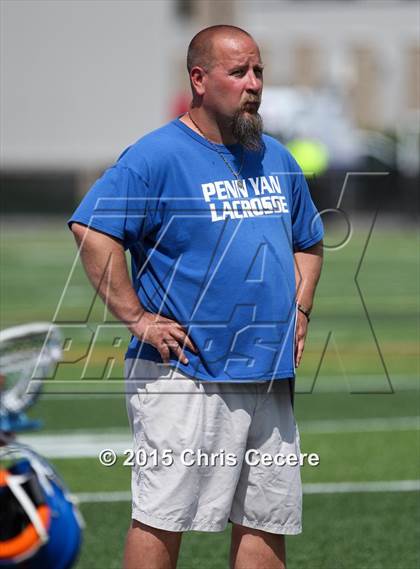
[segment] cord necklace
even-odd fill
[[[199,126],[194,120],[189,112],[187,112],[189,118],[204,138],[208,142],[212,145],[217,152],[220,157],[231,172],[235,176],[237,183],[239,189],[244,189],[245,185],[244,184],[244,180],[240,178],[240,175],[244,165],[244,161],[245,153],[242,147],[242,158],[240,167],[238,171],[235,171],[234,169],[225,157],[216,144],[207,137]]]

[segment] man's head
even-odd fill
[[[224,129],[228,128],[236,140],[246,147],[254,150],[259,148],[261,144],[262,121],[257,111],[260,105],[263,83],[263,69],[258,46],[248,32],[234,26],[218,25],[202,30],[192,39],[188,50],[187,63],[193,94],[193,106],[202,107],[208,116],[214,120]]]

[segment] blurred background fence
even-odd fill
[[[69,214],[100,172],[117,158],[120,152],[142,135],[184,111],[189,100],[189,87],[185,64],[186,48],[191,37],[202,27],[216,23],[233,23],[250,31],[259,43],[266,68],[264,101],[261,109],[267,131],[289,145],[306,171],[313,170],[313,161],[301,147],[302,141],[316,142],[323,153],[315,165],[316,176],[311,183],[314,198],[321,209],[335,206],[347,172],[388,172],[388,176],[360,176],[351,182],[351,203],[357,212],[378,207],[394,217],[414,218],[417,209],[420,165],[420,71],[419,4],[414,0],[226,0],[214,2],[210,0],[108,1],[3,1],[1,5],[1,158],[3,214]]]

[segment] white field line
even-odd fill
[[[397,492],[420,491],[420,480],[399,480],[395,481],[356,482],[324,483],[303,484],[303,490],[305,494],[329,494],[342,493],[365,492]]]
[[[101,398],[120,398],[125,395],[125,385],[122,378],[115,380],[78,380],[74,381],[66,380],[42,380],[45,387],[41,398],[47,401],[55,401]],[[371,395],[370,391],[375,392],[375,388],[386,395],[390,395],[388,381],[384,375],[352,375],[347,378],[343,376],[326,376],[319,379],[313,387],[313,394],[334,394],[339,393],[351,395],[352,391],[351,386],[357,387],[364,395]],[[412,390],[418,391],[420,387],[420,381],[418,376],[404,374],[390,377],[391,384],[396,393],[403,391]],[[313,377],[303,376],[297,378],[296,389],[297,395],[311,395],[308,391],[313,383]],[[122,389],[115,390],[115,386]],[[84,388],[87,392],[83,393]],[[98,392],[94,393],[97,388]]]
[[[113,492],[89,492],[79,493],[74,495],[77,503],[90,503],[113,502],[124,502],[131,501],[131,492],[127,491],[115,491]]]
[[[357,432],[377,432],[415,430],[420,430],[420,416],[410,416],[406,417],[374,418],[352,419],[328,420],[303,421],[299,424],[299,431],[303,433],[312,434],[325,434],[334,433]]]
[[[22,442],[29,445],[46,458],[74,458],[97,457],[100,451],[106,448],[114,450],[117,455],[121,455],[128,449],[132,448],[132,440],[130,432],[122,429],[113,431],[94,430],[84,431],[69,431],[53,434],[27,434],[19,438]],[[407,417],[374,418],[308,421],[299,423],[299,429],[301,433],[310,434],[323,434],[361,432],[376,432],[420,430],[420,417]]]
[[[132,438],[129,432],[124,435],[120,433],[92,432],[86,432],[74,434],[69,432],[57,434],[47,434],[39,435],[35,434],[23,436],[19,438],[20,441],[30,446],[40,454],[49,459],[56,458],[88,458],[97,457],[102,449],[112,449],[118,455],[122,455],[125,450],[132,448]]]
[[[326,494],[349,493],[366,493],[389,492],[405,492],[420,491],[420,480],[396,480],[398,481],[359,482],[325,483],[303,484],[303,490],[304,494]],[[113,492],[90,492],[80,493],[75,496],[78,503],[127,502],[132,500],[130,491],[115,491]]]

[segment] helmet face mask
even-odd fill
[[[83,523],[81,516],[72,498],[51,465],[28,447],[17,443],[0,447],[0,511],[1,515],[0,534],[0,568],[24,567],[28,569],[69,569],[73,563],[80,548]]]

